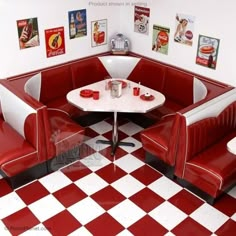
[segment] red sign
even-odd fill
[[[56,28],[50,29],[45,30],[45,35],[46,51],[47,57],[51,57],[60,55],[65,54],[65,44],[64,31],[64,27],[60,27]]]

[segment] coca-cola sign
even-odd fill
[[[45,37],[46,49],[47,57],[51,57],[56,56],[63,54],[65,54],[65,46],[64,31],[64,27],[61,27],[57,28],[49,29],[45,30]]]

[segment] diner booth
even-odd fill
[[[0,235],[23,235],[39,229],[51,235],[183,235],[193,233],[205,235],[231,235],[235,230],[236,216],[236,90],[233,77],[222,62],[228,52],[223,39],[220,45],[217,37],[203,36],[204,28],[216,34],[219,27],[205,25],[191,16],[206,17],[197,4],[193,3],[195,11],[185,15],[179,12],[190,12],[186,6],[179,9],[178,4],[172,2],[174,13],[168,7],[170,15],[153,16],[155,11],[166,11],[167,7],[164,3],[150,1],[146,3],[82,1],[78,3],[61,3],[54,17],[45,13],[52,10],[52,0],[46,10],[41,3],[32,3],[28,0],[24,0],[28,8],[14,1],[21,11],[15,14],[7,28],[3,28],[3,34],[9,31],[10,39],[2,47],[2,63],[0,88]],[[182,23],[180,17],[186,16],[194,37],[185,37],[188,43],[183,42],[177,26]],[[202,36],[209,39],[213,48],[210,66],[207,52],[201,53]],[[1,3],[5,11],[0,19],[6,18],[13,7],[8,3]],[[159,30],[165,37],[166,41],[157,43]],[[161,18],[169,27],[160,26]],[[197,62],[202,57],[202,64]]]

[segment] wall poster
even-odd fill
[[[107,19],[101,19],[103,20],[92,21],[91,24],[91,41],[92,47],[94,47],[102,45],[107,44]]]
[[[153,25],[153,33],[152,46],[152,50],[155,51],[159,52],[166,55],[168,54],[169,38],[170,29],[169,28],[157,25]]]
[[[192,43],[194,32],[194,27],[195,17],[187,15],[181,14],[177,14],[175,19],[176,21],[176,27],[174,35],[174,41],[178,43],[185,44],[191,46],[192,46],[193,41]]]
[[[57,27],[59,28],[54,28],[45,30],[45,35],[46,51],[47,57],[51,57],[60,55],[65,54],[65,44],[64,31],[64,27]]]
[[[18,35],[19,45],[20,49],[23,49],[32,47],[39,46],[39,40],[38,25],[37,18],[28,18],[30,19],[26,19],[18,20],[17,23]]]
[[[199,35],[198,43],[196,60],[196,64],[197,64],[214,69],[216,68],[217,60],[218,53],[220,40],[215,38],[210,37],[201,35]]]
[[[81,9],[83,10],[78,10],[70,11],[68,12],[69,26],[69,38],[71,39],[86,36],[87,34],[87,22],[86,9]]]
[[[136,6],[134,8],[134,32],[136,32],[147,35],[149,34],[149,25],[150,9],[148,8]]]

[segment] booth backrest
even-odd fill
[[[176,174],[180,177],[184,169],[184,163],[192,158],[196,155],[202,152],[212,145],[216,143],[221,139],[222,139],[231,132],[233,132],[236,128],[236,88],[230,91],[184,114],[176,113],[179,118],[179,135],[181,138],[179,139],[178,152],[176,157],[177,163]]]
[[[16,90],[5,81],[1,81],[0,88],[0,97],[3,116],[4,121],[6,122],[19,134],[37,150],[39,159],[45,160],[46,156],[45,140],[44,125],[44,113],[46,108],[44,105],[36,103],[28,95],[28,101],[26,100],[24,95],[20,92]]]
[[[101,63],[99,59],[96,57],[95,57],[87,59],[81,60],[70,65],[71,70],[71,74],[74,88],[78,88],[104,79],[104,77],[109,74],[108,73]]]
[[[118,56],[112,55],[114,56],[106,56],[98,57],[98,58],[111,77],[116,78],[120,78],[127,79],[132,71],[136,68],[137,63],[139,62],[141,58],[126,56]]]

